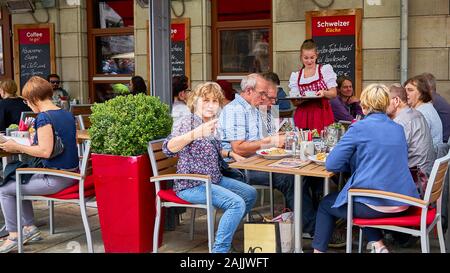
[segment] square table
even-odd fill
[[[296,168],[286,168],[267,166],[277,161],[278,160],[269,160],[259,156],[254,156],[241,161],[232,163],[228,166],[232,168],[257,171],[260,171],[272,173],[277,173],[290,174],[294,175],[294,212],[295,246],[295,253],[303,253],[302,244],[302,219],[301,215],[302,211],[302,176],[307,176],[324,178],[324,195],[329,194],[329,184],[330,178],[334,176],[335,174],[326,170],[325,166],[312,163],[302,167]]]

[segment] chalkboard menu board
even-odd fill
[[[171,54],[172,74],[173,76],[178,75],[186,75],[190,79],[190,18],[182,18],[180,19],[173,19],[171,22]]]
[[[322,64],[330,64],[338,76],[345,75],[352,79],[356,96],[360,96],[362,85],[362,63],[361,30],[361,17],[362,11],[359,9],[352,9],[348,10],[334,10],[306,12],[306,34],[307,38],[311,38],[317,43],[319,54],[318,62]]]
[[[15,64],[16,81],[20,83],[20,90],[21,90],[30,77],[35,76],[39,76],[44,78],[55,71],[54,34],[54,28],[53,24],[41,24],[37,25],[14,25],[15,56],[14,60]]]

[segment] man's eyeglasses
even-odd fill
[[[266,91],[257,91],[256,89],[252,89],[258,94],[259,97],[268,97],[268,92]]]
[[[277,102],[277,97],[275,97],[267,96],[267,99],[271,101],[273,103]]]
[[[60,81],[58,80],[54,81],[50,80],[52,81],[48,81],[52,84],[60,84]]]

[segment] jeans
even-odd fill
[[[294,209],[294,175],[273,173],[273,187],[278,190],[282,192],[286,201],[286,207],[293,211]],[[316,212],[315,212],[309,190],[303,190],[302,199],[302,210],[303,232],[313,234],[314,230],[314,226],[316,221]],[[269,186],[269,173],[265,172],[257,171],[248,171],[249,181],[250,184],[262,185]]]
[[[322,252],[326,252],[328,248],[328,244],[332,236],[336,220],[340,218],[347,219],[347,204],[337,208],[332,208],[339,193],[335,193],[332,193],[324,197],[320,203],[317,214],[314,237],[312,244],[312,247]],[[395,213],[385,213],[374,210],[362,203],[354,202],[353,205],[353,217],[370,219],[374,218],[396,217],[404,213],[403,212]],[[383,236],[381,230],[376,228],[363,228],[363,234],[367,237],[368,241],[377,241],[381,240]]]
[[[256,201],[257,193],[254,188],[242,182],[226,177],[222,177],[221,181],[217,184],[211,184],[212,198],[212,205],[216,208],[224,209],[224,212],[219,223],[213,248],[213,253],[226,253],[230,250],[233,237],[236,230],[241,220],[253,207]],[[191,203],[206,204],[206,187],[204,183],[195,187],[182,190],[177,193],[177,196]]]

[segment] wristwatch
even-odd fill
[[[229,150],[227,154],[227,158],[231,158],[230,157],[231,150]]]

